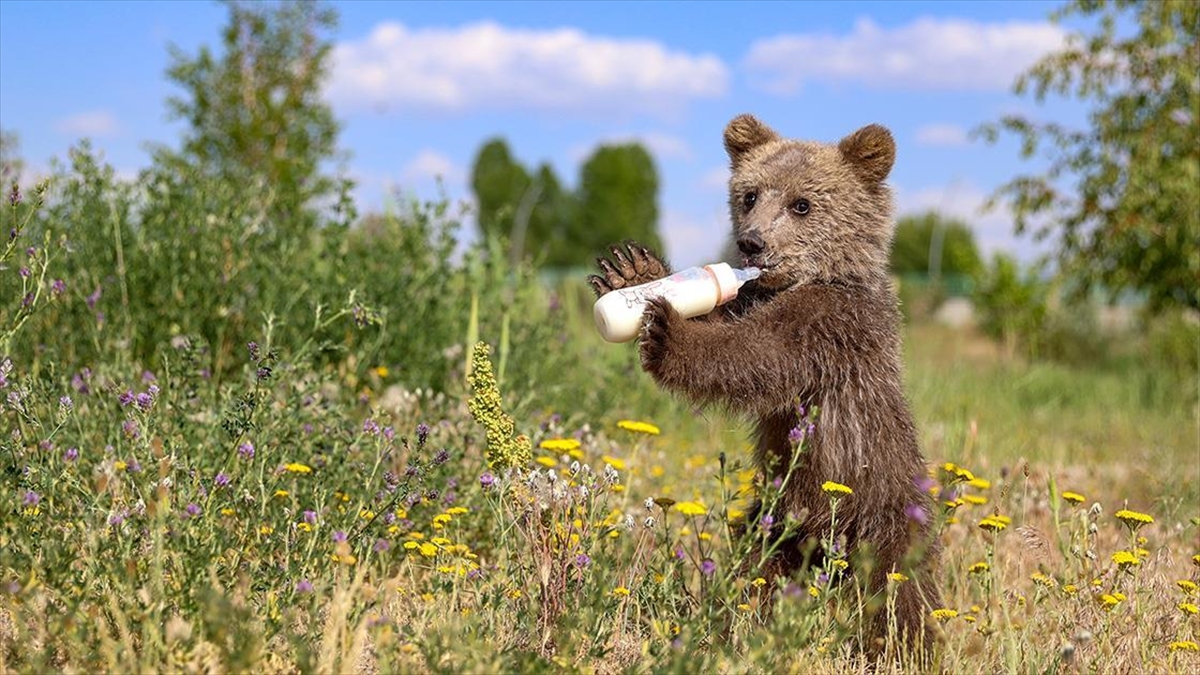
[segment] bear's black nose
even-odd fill
[[[750,256],[760,253],[765,247],[765,242],[756,230],[742,234],[737,240],[737,248],[744,254]]]

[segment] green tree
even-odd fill
[[[335,11],[310,2],[227,4],[231,16],[222,36],[223,54],[215,54],[206,45],[193,57],[172,46],[172,63],[166,75],[185,92],[168,100],[170,115],[187,123],[181,152],[175,156],[160,150],[158,158],[162,163],[181,161],[232,184],[256,190],[256,198],[269,197],[274,208],[272,222],[278,229],[302,231],[312,224],[317,208],[334,202],[340,210],[348,210],[348,181],[335,179],[325,174],[323,164],[338,158],[337,137],[339,126],[321,90],[328,73],[331,44],[328,34],[338,23]]]
[[[987,334],[1001,341],[1008,355],[1014,355],[1019,345],[1023,345],[1030,354],[1036,353],[1036,341],[1047,313],[1047,285],[1040,280],[1036,269],[1030,269],[1022,273],[1018,262],[1008,254],[996,253],[989,267],[981,270],[972,298],[978,313],[980,328]]]
[[[1023,158],[1046,155],[1052,159],[1043,173],[1018,176],[998,189],[991,202],[1007,201],[1015,215],[1017,233],[1031,230],[1038,239],[1054,238],[1060,267],[1079,279],[1081,292],[1099,285],[1114,293],[1125,288],[1146,292],[1153,308],[1180,306],[1200,309],[1200,135],[1200,2],[1180,0],[1138,3],[1127,0],[1075,0],[1051,16],[1053,20],[1082,19],[1098,22],[1093,33],[1076,32],[1063,50],[1045,57],[1017,80],[1014,91],[1020,96],[1031,92],[1039,103],[1051,94],[1079,98],[1088,108],[1088,128],[1079,130],[1014,114],[981,128],[982,135],[993,143],[1003,131],[1019,137]]]
[[[626,239],[633,239],[658,251],[662,252],[662,243],[657,230],[658,210],[657,206],[658,182],[657,172],[651,156],[639,143],[603,146],[595,151],[582,167],[580,185],[580,219],[583,226],[578,244],[582,260],[590,260],[607,245]]]
[[[506,142],[500,138],[494,138],[484,144],[477,155],[473,165],[471,181],[477,204],[477,221],[482,235],[495,234],[512,238],[519,206],[528,194],[533,183],[527,171],[513,156]]]
[[[594,251],[580,252],[577,245],[582,227],[578,219],[575,195],[564,189],[550,166],[544,163],[539,167],[535,180],[539,187],[539,196],[531,214],[529,226],[529,240],[524,249],[533,252],[546,267],[568,267],[585,263],[594,257]]]
[[[897,223],[891,257],[891,270],[897,274],[935,274],[972,277],[978,274],[983,267],[972,229],[965,222],[952,218],[947,218],[931,211],[921,215],[902,217]],[[931,255],[937,257],[931,261]]]

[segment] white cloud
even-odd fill
[[[960,147],[968,144],[968,135],[966,130],[959,125],[944,123],[935,123],[920,127],[916,132],[916,140],[918,145],[929,146]]]
[[[378,24],[366,37],[335,46],[329,95],[336,104],[348,107],[419,109],[441,112],[507,109],[584,112],[640,112],[663,113],[675,110],[689,99],[719,97],[725,93],[729,79],[728,67],[716,56],[673,51],[656,41],[599,37],[571,28],[536,30],[510,28],[489,21],[452,28],[411,29],[394,21]]]
[[[440,178],[448,183],[462,179],[464,175],[463,170],[444,154],[432,149],[425,149],[420,152],[401,169],[400,176],[403,181],[430,180]]]
[[[931,186],[912,191],[896,188],[898,215],[918,215],[931,211],[961,220],[973,230],[978,245],[985,258],[990,257],[992,253],[1003,251],[1014,255],[1023,261],[1030,261],[1047,250],[1047,244],[1035,242],[1030,236],[1016,236],[1014,228],[1014,219],[1010,210],[1002,203],[988,211],[984,207],[989,194],[972,183],[965,181],[955,181],[947,185]]]
[[[55,123],[55,128],[59,133],[72,136],[97,138],[111,136],[119,131],[119,126],[115,116],[108,110],[95,110],[82,112],[62,118]]]
[[[568,155],[575,163],[581,163],[594,152],[598,147],[606,145],[620,145],[634,143],[638,143],[644,146],[656,160],[667,159],[690,159],[693,155],[692,149],[685,139],[663,132],[647,132],[643,133],[615,134],[604,136],[591,143],[581,143],[573,145],[568,151]]]
[[[759,76],[762,88],[777,94],[795,94],[805,82],[816,81],[836,84],[851,82],[874,88],[921,90],[985,91],[1009,89],[1017,75],[1047,53],[1063,48],[1066,32],[1049,22],[1012,21],[1001,23],[985,23],[964,19],[924,17],[902,26],[883,28],[869,19],[859,19],[849,34],[791,34],[755,41],[744,60],[745,67]]]
[[[707,171],[700,177],[699,182],[700,187],[707,190],[717,190],[723,193],[728,190],[728,184],[731,176],[729,167],[726,165],[719,165]]]
[[[720,211],[709,218],[695,217],[691,214],[665,208],[660,217],[660,233],[664,243],[665,253],[674,268],[679,269],[694,265],[704,264],[716,261],[726,241],[729,231],[728,221]]]

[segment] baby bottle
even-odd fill
[[[685,318],[703,315],[736,297],[741,286],[760,275],[759,268],[736,269],[722,262],[683,270],[664,278],[636,286],[614,290],[599,298],[594,305],[595,323],[602,337],[608,342],[626,342],[637,336],[640,330],[647,301],[656,297],[663,297]]]

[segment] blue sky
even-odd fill
[[[901,214],[935,208],[969,221],[985,251],[1004,249],[1029,259],[1037,245],[1015,237],[1004,209],[981,214],[978,207],[997,184],[1034,166],[1020,161],[1012,139],[991,147],[968,137],[971,128],[1011,111],[1078,124],[1080,110],[1059,100],[1041,106],[1011,93],[1012,78],[1040,56],[1061,46],[1066,32],[1046,18],[1059,2],[717,3],[455,2],[451,3],[333,2],[340,14],[332,74],[325,92],[343,126],[341,139],[362,211],[380,209],[392,189],[433,198],[438,174],[452,199],[470,199],[469,172],[475,153],[488,138],[501,135],[527,167],[549,161],[565,184],[575,186],[580,163],[600,143],[639,139],[653,152],[660,175],[660,222],[669,255],[678,265],[711,261],[723,243],[727,225],[722,128],[736,113],[751,112],[786,136],[833,142],[869,122],[883,123],[896,135],[899,156],[891,178]],[[166,117],[165,99],[177,90],[164,78],[171,43],[192,54],[202,43],[217,47],[227,10],[210,2],[3,2],[0,6],[0,128],[19,134],[22,155],[34,172],[44,171],[74,143],[87,136],[122,175],[131,176],[148,163],[147,142],[177,145],[180,127]]]

